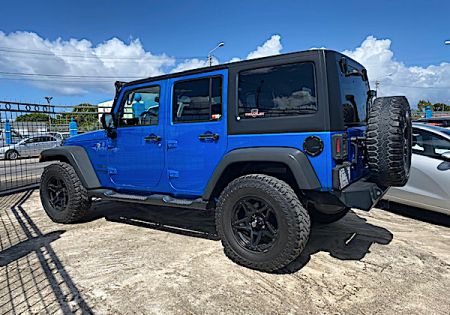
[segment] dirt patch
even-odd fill
[[[247,269],[233,263],[224,256],[222,247],[216,236],[212,213],[180,209],[137,206],[121,203],[96,203],[85,223],[70,225],[57,225],[48,219],[39,203],[38,192],[18,194],[0,199],[0,313],[81,313],[115,314],[154,313],[175,314],[234,313],[323,314],[328,313],[353,314],[450,314],[450,222],[443,215],[441,224],[432,224],[377,209],[367,212],[355,210],[338,222],[327,226],[315,226],[305,252],[286,269],[270,274]]]

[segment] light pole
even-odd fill
[[[43,98],[45,98],[48,104],[49,111],[48,112],[48,129],[47,127],[48,131],[49,131],[51,127],[51,121],[50,108],[51,100],[54,98],[51,96],[46,96]]]
[[[47,99],[46,100],[48,104],[49,106],[51,102],[51,100],[54,98],[51,96],[47,96],[43,98]]]
[[[224,42],[220,42],[217,46],[208,53],[208,60],[209,66],[212,66],[212,52],[213,52],[217,49],[224,46]]]

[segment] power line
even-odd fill
[[[102,55],[70,54],[58,53],[54,52],[50,52],[43,50],[39,50],[23,49],[4,47],[0,47],[0,51],[12,53],[22,54],[37,55],[55,57],[60,57],[83,58],[103,59],[120,60],[142,60],[144,57],[113,57]],[[164,55],[151,55],[156,58],[165,57],[171,59],[179,60],[192,59],[196,58],[198,59],[207,57],[203,56],[196,56],[176,57],[172,57]]]
[[[447,90],[450,89],[450,86],[448,86],[442,87],[444,86],[438,87],[420,86],[412,86],[404,85],[388,84],[391,86],[407,88],[411,88],[426,89],[443,89]]]
[[[71,75],[55,74],[51,74],[31,73],[11,72],[4,72],[0,71],[0,74],[5,75],[11,75],[30,76],[34,76],[55,77],[59,77],[80,78],[132,78],[130,79],[137,78],[142,78],[142,76],[123,76],[119,75],[115,76],[100,76],[94,75],[96,76],[82,75]]]
[[[106,80],[108,79],[100,79],[96,80],[90,79],[92,80],[86,79],[81,79],[77,80],[68,78],[17,78],[9,77],[11,78],[5,77],[0,77],[0,80],[19,81],[30,81],[49,82],[53,82],[57,81],[58,82],[79,83],[110,83],[114,82],[114,79]]]

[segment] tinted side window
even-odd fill
[[[33,143],[38,142],[38,138],[36,137],[32,137],[34,138],[29,138],[29,139],[24,142],[26,143]]]
[[[47,136],[43,136],[45,137],[41,137],[40,141],[47,142],[51,141],[55,141],[55,139],[51,137]]]
[[[125,94],[119,117],[119,127],[136,126],[140,126],[157,125],[159,117],[159,110],[160,86],[151,86],[130,91]]]
[[[285,65],[261,68],[243,71],[239,73],[238,86],[238,99],[239,117],[252,119],[259,118],[290,116],[314,113],[317,111],[317,101],[315,83],[314,64],[310,62]]]
[[[343,108],[343,113],[344,121],[347,125],[364,123],[366,119],[366,111],[368,98],[368,94],[369,87],[367,81],[364,81],[360,75],[346,75],[341,72],[340,75],[341,101]],[[348,72],[360,72],[363,70],[348,65]]]
[[[428,156],[434,158],[440,158],[442,153],[450,151],[450,141],[444,138],[437,135],[432,134],[432,133],[416,129],[413,129],[413,141],[412,152],[418,154]]]
[[[179,82],[174,84],[173,104],[173,115],[172,113],[173,122],[195,122],[202,121],[219,120],[222,115],[222,77],[211,77],[209,78],[205,78]]]

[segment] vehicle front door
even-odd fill
[[[164,111],[159,109],[164,106],[165,88],[165,80],[123,88],[114,111],[117,117],[117,137],[109,140],[108,149],[108,161],[107,170],[111,182],[111,186],[120,190],[157,191],[161,178],[164,166],[164,130],[163,126],[164,118]]]
[[[214,170],[224,155],[227,145],[226,119],[227,85],[227,72],[223,70],[184,77],[170,80],[172,105],[170,109],[170,123],[168,129],[167,157],[168,165],[168,175],[170,186],[174,193],[178,195],[201,196]]]

